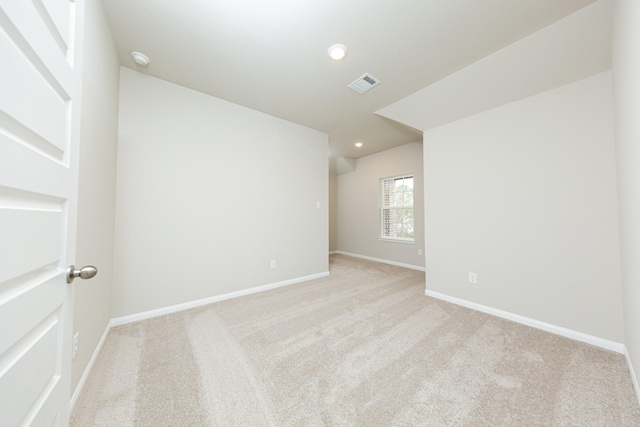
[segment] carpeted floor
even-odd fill
[[[338,255],[331,256],[330,277],[269,291],[119,327],[112,330],[72,414],[71,426],[467,426],[640,426],[640,412],[624,356],[424,296],[424,273]]]

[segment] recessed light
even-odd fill
[[[131,57],[132,55],[134,61],[139,65],[145,66],[149,64],[150,63],[150,59],[145,55],[139,52],[135,51],[134,51],[132,52],[131,53]]]
[[[357,142],[353,145],[355,145],[355,147],[360,148],[364,145],[363,144],[362,142]]]
[[[347,49],[345,45],[341,44],[333,44],[328,50],[328,54],[330,58],[336,61],[339,61],[345,58],[347,54]]]

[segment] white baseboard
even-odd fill
[[[329,254],[330,255],[338,254],[340,252],[338,251],[330,251]]]
[[[205,305],[225,300],[265,291],[277,288],[291,285],[311,280],[329,276],[329,271],[325,272],[284,281],[251,288],[229,293],[206,298],[166,307],[143,312],[125,316],[113,318],[111,322],[111,326],[118,326],[138,321],[173,313]]]
[[[377,258],[367,256],[348,252],[337,250],[332,253],[339,254],[359,258],[367,260],[401,267],[420,271],[425,272],[425,267],[408,264]]]
[[[111,329],[112,325],[110,320],[107,326],[88,364],[85,369],[83,374],[72,396],[70,402],[70,412],[72,411],[76,403],[93,367]]]
[[[628,369],[629,369],[637,399],[640,406],[640,385],[638,384],[638,380],[636,375],[635,374],[634,368],[632,363],[627,349],[625,345],[624,348],[624,353],[627,363]]]
[[[425,289],[425,295],[492,315],[562,336],[599,347],[619,353],[625,353],[624,344],[597,337],[573,330],[543,322],[523,316],[479,304],[458,298]]]

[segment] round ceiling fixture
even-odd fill
[[[345,58],[347,54],[347,49],[345,45],[341,44],[333,44],[328,50],[328,54],[330,58],[336,61],[339,61]]]
[[[134,51],[132,52],[131,53],[131,57],[132,55],[134,61],[139,65],[145,66],[149,64],[150,63],[150,59],[145,55],[139,52],[135,51]]]
[[[360,148],[364,145],[363,144],[362,142],[357,142],[353,145],[355,145],[355,147]]]

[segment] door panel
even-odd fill
[[[63,184],[68,180],[69,169],[55,157],[40,149],[33,143],[34,139],[23,138],[20,134],[13,133],[13,128],[5,126],[7,122],[2,121],[2,112],[0,109],[0,146],[3,156],[0,160],[0,197],[3,204],[10,203],[20,205],[32,203],[47,204],[52,200],[57,200],[58,205],[61,199],[65,199],[68,195]],[[47,175],[48,179],[42,179],[41,174]],[[29,167],[22,166],[26,161]],[[65,154],[61,150],[60,157]]]
[[[75,254],[76,197],[77,189],[77,153],[79,126],[80,53],[82,0],[0,0],[0,149],[0,426],[32,425],[67,425],[68,417],[71,353],[71,322],[73,286],[66,283],[66,267],[73,262]]]
[[[57,357],[50,357],[59,351],[59,336],[61,332],[60,310],[58,309],[45,319],[20,340],[12,351],[20,355],[20,357],[14,357],[15,362],[9,366],[7,371],[0,379],[0,399],[12,409],[7,420],[7,425],[16,426],[39,409],[39,405],[34,405],[39,401],[44,402],[50,399],[52,394],[61,394],[57,391],[61,388],[59,383],[60,377],[57,367]],[[23,397],[30,396],[29,400]]]
[[[35,63],[44,63],[59,76],[57,80],[63,81],[61,75],[68,84],[72,81],[73,75],[68,66],[64,66],[65,61],[73,66],[73,45],[70,38],[75,30],[71,23],[79,2],[63,0],[49,0],[13,1],[3,0],[2,5],[3,13],[0,13],[0,21],[8,34]],[[3,14],[7,18],[6,26],[4,21]],[[48,37],[41,37],[45,32]],[[23,39],[26,43],[18,42]]]
[[[0,22],[4,30],[0,36],[0,52],[3,52],[3,78],[0,82],[0,110],[59,149],[64,151],[68,138],[68,124],[66,120],[70,101],[69,93],[73,90],[73,74],[67,58],[54,41],[50,30],[46,26],[31,2],[26,1],[16,2],[2,1],[4,12],[0,11]],[[4,3],[8,3],[6,9]]]
[[[0,91],[3,95],[0,99],[0,109],[8,116],[40,136],[47,142],[56,147],[61,151],[65,149],[66,132],[67,100],[61,99],[55,91],[35,68],[32,63],[28,62],[22,53],[13,49],[14,45],[5,37],[0,37],[0,52],[3,52],[3,68],[2,72],[3,78],[0,82]]]
[[[59,38],[59,42],[61,47],[62,52],[66,53],[69,42],[68,38],[70,30],[70,14],[69,3],[52,0],[33,0],[34,4],[39,11],[41,16],[50,29],[53,38]]]
[[[2,238],[2,245],[0,245],[0,257],[3,261],[4,267],[0,272],[0,281],[4,281],[53,263],[59,264],[60,248],[62,244],[62,230],[60,225],[63,221],[62,210],[48,210],[17,208],[12,209],[0,209],[0,234]]]
[[[21,292],[14,288],[12,293],[14,297],[3,302],[3,308],[0,312],[0,323],[13,326],[7,329],[0,339],[0,355],[10,351],[22,337],[29,335],[43,320],[28,313],[36,310],[40,313],[52,313],[58,309],[63,302],[58,294],[61,290],[56,286],[58,274],[54,271],[30,281],[22,281]],[[50,267],[55,270],[55,265]]]

